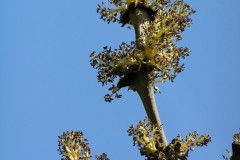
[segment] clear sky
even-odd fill
[[[103,96],[107,91],[107,87],[103,87],[96,82],[97,71],[91,68],[89,61],[89,56],[92,51],[101,51],[103,46],[110,45],[115,49],[122,41],[129,42],[135,39],[133,31],[116,24],[108,24],[99,19],[100,16],[96,13],[96,7],[100,0],[0,0],[0,154],[1,160],[60,160],[57,150],[58,135],[67,130],[83,131],[91,146],[93,156],[106,152],[111,160],[135,159],[145,159],[139,155],[137,148],[132,146],[132,138],[127,136],[126,130],[131,124],[135,124],[146,116],[144,109],[137,94],[133,92],[121,91],[123,98],[109,103],[104,102]],[[169,141],[179,134],[183,137],[187,134],[195,130],[202,134],[207,133],[212,136],[212,142],[208,147],[198,148],[190,154],[190,160],[199,159],[220,160],[222,154],[227,155],[225,148],[231,148],[232,135],[239,131],[240,123],[240,0],[227,1],[223,0],[203,0],[199,1],[187,0],[197,12],[193,17],[193,25],[184,32],[183,39],[179,45],[189,47],[192,51],[190,56],[185,59],[186,69],[176,78],[174,83],[170,82],[158,85],[163,93],[156,95],[158,107],[165,129],[167,137]]]

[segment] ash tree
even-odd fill
[[[119,48],[113,49],[109,46],[104,46],[102,51],[98,53],[94,51],[90,56],[90,65],[98,71],[97,80],[103,85],[109,85],[109,92],[104,96],[105,102],[110,102],[115,99],[122,98],[120,90],[125,87],[137,93],[140,97],[146,112],[148,118],[138,123],[136,127],[130,126],[127,132],[133,139],[134,144],[138,147],[140,154],[148,160],[187,160],[189,152],[196,146],[205,146],[212,140],[208,134],[200,135],[195,131],[189,134],[183,140],[179,135],[168,143],[158,111],[155,100],[154,94],[160,91],[156,85],[159,82],[173,81],[176,76],[184,70],[184,65],[181,60],[190,55],[190,50],[186,47],[177,46],[178,41],[182,40],[182,32],[191,25],[192,21],[190,16],[196,12],[182,0],[108,0],[112,7],[110,10],[103,2],[97,5],[97,10],[101,19],[108,23],[118,23],[123,27],[127,26],[134,28],[135,34],[135,40],[129,43],[122,42],[119,46]],[[83,132],[78,132],[68,131],[59,136],[59,150],[64,160],[87,160],[91,158],[91,151],[87,141],[83,136]],[[97,160],[108,160],[107,156],[104,152],[102,155],[94,157]]]

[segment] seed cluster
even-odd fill
[[[160,160],[158,159],[167,160],[187,160],[188,155],[190,151],[195,149],[192,147],[196,147],[201,146],[199,147],[206,146],[210,141],[211,143],[211,138],[210,136],[206,134],[199,136],[197,132],[196,131],[187,135],[185,140],[184,140],[179,136],[173,139],[171,143],[166,146],[163,145],[159,140],[161,136],[159,130],[162,129],[158,126],[153,125],[147,118],[143,121],[144,122],[140,121],[135,129],[132,125],[128,130],[129,136],[133,136],[134,145],[137,145],[139,150],[140,150],[141,155],[145,156],[148,160]]]
[[[89,146],[88,145],[88,140],[83,137],[83,133],[81,132],[76,132],[70,131],[72,132],[67,131],[69,132],[65,132],[60,136],[59,137],[59,148],[58,150],[63,157],[62,160],[88,160],[91,156],[91,150]]]
[[[128,44],[124,42],[120,44],[118,49],[112,49],[111,47],[105,46],[103,51],[97,54],[94,50],[90,56],[91,58],[90,63],[94,68],[98,70],[98,81],[104,85],[108,83],[114,83],[116,79],[122,79],[127,74],[136,72],[143,68],[148,71],[152,81],[155,82],[164,82],[167,80],[173,81],[177,74],[183,71],[184,65],[181,60],[188,56],[190,51],[188,48],[178,47],[175,43],[182,39],[181,34],[185,29],[187,27],[191,25],[192,21],[190,17],[195,12],[191,7],[191,6],[183,2],[183,0],[176,0],[174,3],[169,0],[128,0],[124,1],[118,0],[110,0],[109,2],[117,7],[117,9],[107,9],[103,3],[98,5],[97,12],[101,14],[101,19],[108,22],[119,22],[123,26],[127,24],[131,25],[131,21],[129,15],[132,9],[140,8],[146,10],[149,15],[149,22],[144,24],[143,29],[144,31],[140,37],[144,38],[143,49],[138,49],[136,43],[139,41],[137,40]],[[113,99],[113,95],[116,98],[122,98],[118,93],[119,88],[114,84],[110,87],[111,94],[105,95],[105,100],[109,102]],[[134,87],[130,84],[128,89],[134,89]]]

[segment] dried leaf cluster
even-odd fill
[[[190,150],[193,150],[195,146],[205,146],[211,141],[211,137],[208,135],[203,135],[199,136],[197,132],[190,133],[186,138],[184,141],[180,136],[178,136],[173,139],[171,143],[166,146],[162,144],[159,140],[160,140],[160,127],[154,125],[147,119],[146,118],[143,122],[139,122],[136,128],[135,129],[132,125],[128,130],[129,135],[133,137],[134,145],[138,144],[137,145],[140,151],[141,155],[145,156],[148,160],[160,160],[158,159],[165,160],[187,160],[188,155]]]
[[[101,14],[101,19],[108,22],[118,22],[125,26],[126,23],[131,25],[131,21],[128,14],[135,8],[140,8],[146,10],[149,14],[149,23],[147,23],[143,26],[144,30],[143,34],[141,35],[145,40],[142,49],[138,49],[136,44],[137,40],[128,44],[124,42],[120,45],[118,49],[111,49],[111,47],[105,46],[103,51],[99,53],[94,52],[89,56],[91,57],[90,64],[98,70],[98,81],[105,85],[108,83],[114,83],[114,80],[123,78],[125,74],[130,74],[138,71],[143,68],[148,71],[151,78],[154,82],[164,82],[167,80],[173,81],[177,74],[184,70],[184,65],[180,60],[189,55],[190,50],[188,48],[178,47],[175,43],[182,39],[181,34],[186,27],[190,26],[191,22],[189,16],[193,14],[195,11],[191,9],[190,5],[183,2],[183,0],[176,0],[174,3],[169,0],[128,0],[124,1],[118,0],[109,0],[109,2],[117,7],[117,9],[107,9],[103,3],[98,5],[97,12]],[[110,89],[112,93],[105,96],[105,101],[112,101],[114,94],[116,99],[122,97],[116,92],[121,88],[114,85]],[[129,82],[129,89],[135,89]]]

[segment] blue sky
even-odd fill
[[[105,151],[111,160],[134,159],[145,159],[139,155],[137,148],[132,146],[132,138],[127,136],[126,130],[131,124],[135,124],[146,116],[143,107],[137,94],[133,92],[121,91],[123,98],[109,103],[104,103],[103,96],[107,91],[107,87],[103,87],[97,83],[96,70],[92,69],[89,63],[89,54],[93,51],[101,51],[103,46],[110,45],[115,49],[122,41],[129,42],[135,39],[133,31],[116,24],[107,24],[100,20],[96,10],[97,3],[102,2],[97,0],[88,1],[72,0],[0,0],[0,145],[1,160],[16,160],[20,159],[31,160],[60,160],[57,150],[58,135],[67,130],[83,131],[91,146],[93,155],[100,154]],[[193,25],[184,32],[183,39],[179,45],[189,47],[192,51],[190,56],[185,59],[186,69],[176,78],[174,83],[169,82],[158,85],[163,93],[156,95],[158,107],[165,129],[167,137],[169,141],[179,134],[183,137],[187,134],[195,130],[202,134],[207,133],[212,136],[212,142],[208,147],[198,148],[190,154],[190,160],[199,159],[220,160],[222,154],[227,155],[225,149],[231,147],[232,135],[240,130],[240,30],[240,0],[226,1],[222,0],[200,1],[187,0],[197,12],[193,17]]]

